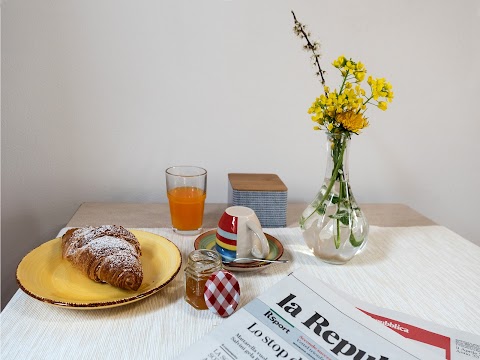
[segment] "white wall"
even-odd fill
[[[324,67],[329,71],[327,80],[333,87],[338,79],[329,63],[341,53],[364,62],[371,75],[387,77],[393,84],[396,98],[388,112],[370,111],[371,127],[353,141],[350,155],[352,188],[359,202],[402,202],[479,245],[478,209],[480,176],[478,135],[480,128],[478,101],[480,50],[480,3],[476,0],[422,0],[323,1],[233,0],[229,1],[9,0],[2,3],[2,260],[2,305],[16,291],[15,268],[24,253],[56,235],[83,201],[165,202],[163,170],[171,164],[197,164],[209,169],[208,203],[227,201],[227,172],[277,172],[289,188],[289,201],[309,201],[314,197],[323,177],[325,159],[321,157],[324,134],[314,131],[306,111],[321,89],[300,40],[292,33],[292,9],[322,43]]]

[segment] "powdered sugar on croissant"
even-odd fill
[[[89,227],[73,229],[68,230],[62,238],[62,256],[68,260],[91,279],[98,282],[106,282],[114,286],[131,290],[137,290],[141,285],[143,278],[143,273],[141,264],[139,258],[141,254],[140,244],[134,235],[123,227],[115,225],[106,225],[98,227]]]

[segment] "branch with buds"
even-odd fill
[[[320,48],[320,44],[316,41],[312,42],[309,38],[311,35],[309,31],[307,30],[306,26],[299,22],[296,17],[294,12],[291,11],[293,16],[295,24],[293,29],[296,35],[301,38],[305,39],[306,43],[303,48],[308,51],[313,52],[311,57],[313,61],[313,65],[319,69],[316,73],[317,76],[320,76],[322,85],[326,86],[325,85],[325,80],[323,74],[325,73],[322,69],[320,65],[320,61],[319,60],[321,56],[319,52]]]

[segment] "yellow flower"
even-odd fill
[[[391,91],[390,90],[387,96],[387,98],[388,102],[392,102],[392,101],[394,97],[394,93]]]
[[[364,80],[366,73],[365,71],[356,71],[354,75],[358,82],[360,82]]]
[[[320,111],[316,113],[311,117],[312,119],[312,121],[318,122],[318,120],[323,119],[323,113],[320,109]]]
[[[338,59],[333,62],[334,67],[339,68],[344,66],[346,61],[345,57],[342,55],[338,57]]]
[[[369,125],[368,121],[364,118],[362,114],[351,111],[341,113],[336,116],[336,121],[340,124],[346,129],[352,132],[357,133],[362,129]]]
[[[360,85],[357,85],[355,88],[356,93],[360,96],[365,96],[366,94],[365,90],[363,88],[362,89]]]
[[[316,99],[308,110],[312,120],[316,123],[315,130],[322,129],[329,131],[336,131],[354,133],[358,133],[370,124],[363,115],[369,103],[384,111],[388,109],[388,103],[392,101],[394,96],[392,89],[392,85],[383,78],[375,78],[368,76],[367,82],[370,89],[370,95],[363,89],[361,83],[367,78],[367,70],[362,62],[356,62],[350,58],[348,59],[341,55],[332,64],[342,73],[343,77],[342,86],[338,89],[331,89],[324,85],[322,94]]]
[[[384,111],[387,110],[387,103],[382,101],[380,102],[378,102],[378,108]]]
[[[380,97],[381,98],[385,98],[389,103],[393,100],[393,96],[392,85],[383,78],[374,79],[370,77],[368,79],[368,84],[370,85],[373,99],[378,101]],[[382,107],[378,106],[383,110],[386,110],[386,105],[382,105]]]
[[[326,105],[327,100],[326,96],[322,94],[320,97],[319,101],[320,105],[324,105],[322,106]]]

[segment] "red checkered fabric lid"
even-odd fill
[[[205,286],[204,297],[207,307],[213,312],[223,317],[227,317],[233,314],[239,303],[240,297],[240,286],[234,275],[229,272],[224,270],[220,270],[212,274],[207,281]]]

